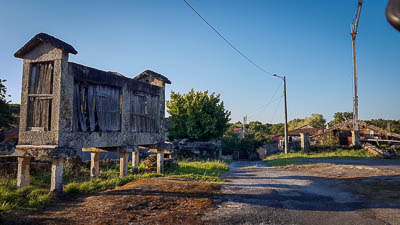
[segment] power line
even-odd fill
[[[267,104],[263,105],[248,115],[249,119],[250,118],[256,113],[268,106],[273,102],[273,99],[281,88],[281,84],[280,82],[276,89],[274,93],[271,97],[269,101],[268,100]]]
[[[230,42],[219,32],[198,13],[186,0],[182,0],[203,20],[217,35],[218,35],[234,50],[245,59],[250,63],[256,67],[263,72],[267,74],[272,76],[273,74],[270,72],[269,72],[259,65],[257,64],[243,53]]]
[[[275,107],[275,111],[272,117],[273,120],[275,120],[276,115],[278,107],[280,104],[282,100],[283,96],[284,95],[281,96],[276,108]],[[271,123],[273,123],[272,120]]]
[[[278,99],[280,102],[282,98],[277,98],[272,101],[270,102],[273,103],[278,102]],[[260,111],[259,113],[254,116],[257,117],[262,113]],[[272,104],[271,103],[271,105],[272,105]],[[271,111],[272,111],[272,110],[271,109]]]

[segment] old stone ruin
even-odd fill
[[[167,78],[160,74],[147,70],[132,79],[115,72],[107,72],[68,61],[69,54],[77,54],[76,50],[70,44],[44,33],[40,33],[35,36],[15,53],[15,57],[23,59],[21,106],[18,142],[14,149],[10,149],[7,156],[18,157],[17,187],[22,187],[30,184],[30,159],[51,161],[51,186],[50,191],[58,193],[63,191],[63,179],[64,165],[66,158],[74,156],[79,148],[91,154],[91,166],[90,173],[91,177],[97,177],[99,173],[99,160],[101,152],[119,152],[120,176],[127,176],[129,155],[132,154],[132,165],[134,169],[138,167],[139,161],[139,147],[145,147],[151,149],[157,153],[157,170],[160,174],[163,169],[165,128],[164,124],[165,110],[165,84],[171,83]]]
[[[305,126],[289,132],[288,137],[288,146],[289,150],[302,151],[306,152],[311,151],[327,149],[337,149],[335,148],[349,149],[353,148],[353,139],[355,135],[353,135],[353,120],[348,120],[341,123],[325,128],[314,128],[310,126]],[[395,133],[390,131],[390,129],[383,129],[369,124],[363,121],[359,121],[360,137],[361,147],[373,154],[379,157],[386,158],[393,158],[398,157],[395,151],[396,149],[397,153],[400,146],[400,134]],[[258,151],[260,155],[264,155],[271,151],[264,147],[263,149],[259,149]],[[279,150],[283,151],[283,140],[281,140],[278,146]]]
[[[184,159],[216,159],[222,157],[222,145],[221,141],[190,141],[186,139],[181,140],[176,140],[171,143],[173,152],[177,158]]]

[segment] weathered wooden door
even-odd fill
[[[51,114],[53,95],[53,91],[54,67],[53,62],[44,62],[42,63],[37,63],[31,64],[29,81],[28,94],[27,117],[27,130],[46,131],[51,131]]]
[[[160,99],[158,95],[154,95],[147,93],[134,91],[131,94],[131,132],[139,132],[158,133],[160,126]]]

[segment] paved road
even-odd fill
[[[328,224],[348,225],[363,224],[400,224],[400,204],[390,203],[376,203],[368,201],[347,191],[348,187],[346,182],[342,179],[325,178],[311,176],[301,172],[284,169],[267,167],[261,162],[239,162],[230,164],[231,170],[226,177],[230,182],[222,187],[223,194],[217,198],[220,207],[215,211],[206,215],[202,218],[206,223],[214,224]]]

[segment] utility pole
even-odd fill
[[[242,127],[243,125],[242,130],[242,139],[244,139],[245,135],[246,126],[247,120],[247,114],[244,118],[243,116],[243,122]]]
[[[287,106],[286,89],[286,78],[284,75],[283,77],[276,74],[273,74],[273,76],[281,78],[283,81],[283,86],[284,104],[284,138],[285,138],[284,145],[285,154],[289,153],[288,152],[288,131],[287,114]]]
[[[358,119],[358,99],[357,80],[358,82],[357,71],[356,50],[356,38],[358,27],[359,20],[362,6],[362,0],[358,0],[358,5],[356,13],[352,24],[351,25],[352,46],[353,50],[353,82],[354,86],[353,107],[353,123],[352,142],[353,146],[357,148],[360,144],[360,139]]]

